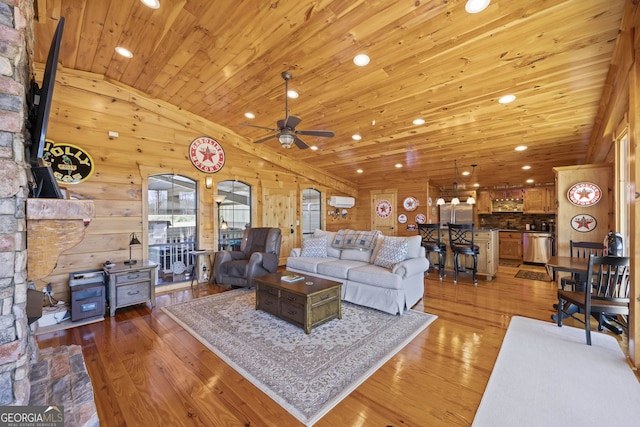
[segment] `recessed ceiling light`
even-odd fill
[[[528,183],[532,183],[535,181],[532,179],[527,179],[526,182]]]
[[[474,187],[478,187],[481,185],[478,183],[474,183],[473,185]]]
[[[375,126],[376,124],[376,120],[372,120],[371,123],[372,126]]]
[[[356,172],[360,174],[364,172],[363,171],[362,169],[357,169],[357,171]]]
[[[416,118],[418,119],[414,119],[413,122],[414,125],[421,125],[425,124],[425,120],[421,118]]]
[[[254,119],[255,117],[255,115],[254,114],[250,112],[247,112],[243,115],[247,118],[250,119]]]
[[[467,176],[470,175],[470,172],[468,171],[464,171],[461,173],[463,176]]]
[[[465,10],[469,13],[471,14],[480,12],[487,8],[490,3],[490,0],[468,0],[465,6]]]
[[[358,141],[362,139],[361,135],[357,134],[353,134],[355,135],[352,135],[352,139]]]
[[[531,166],[529,165],[526,165],[522,166],[522,168],[523,170],[527,170],[531,169]]]
[[[141,2],[150,8],[154,9],[158,9],[160,7],[160,3],[159,0],[141,0]]]
[[[295,99],[299,97],[299,93],[294,90],[288,90],[287,92],[287,96],[290,98]]]
[[[127,49],[119,46],[115,48],[116,52],[122,56],[126,57],[127,58],[132,58],[134,54]]]
[[[369,64],[370,60],[369,56],[365,54],[359,54],[354,57],[353,62],[358,66],[365,66]]]
[[[507,104],[513,102],[516,98],[516,96],[512,94],[508,94],[510,95],[506,95],[500,98],[498,101],[501,104]]]
[[[312,146],[309,147],[309,148],[314,151],[317,151],[318,149],[318,147],[314,145]]]
[[[394,165],[396,166],[394,167],[398,168],[402,168],[402,164],[398,163]]]
[[[528,149],[529,148],[525,145],[515,146],[515,151],[524,151]]]

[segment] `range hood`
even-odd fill
[[[523,213],[523,199],[505,199],[501,200],[492,200],[492,213]]]

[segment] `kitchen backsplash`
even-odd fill
[[[533,224],[536,231],[541,231],[543,222],[549,224],[555,221],[555,215],[512,213],[501,213],[497,214],[478,215],[479,223],[475,227],[482,228],[518,230],[526,231],[526,224]]]

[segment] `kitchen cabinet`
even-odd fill
[[[508,259],[523,260],[522,232],[504,231],[500,231],[499,236],[499,258]]]
[[[492,214],[492,206],[491,191],[478,191],[476,201],[476,210],[477,214]]]
[[[488,282],[496,276],[498,267],[499,255],[499,239],[497,230],[483,230],[474,232],[474,244],[478,246],[479,250],[477,272],[477,276],[484,277]],[[448,230],[443,230],[442,240],[447,246],[447,250],[445,270],[449,272],[449,274],[453,274],[453,254],[449,245],[449,241]],[[473,266],[473,259],[469,256],[459,255],[459,263],[464,263],[465,267],[471,269]],[[438,261],[437,253],[432,252],[429,261],[432,265],[436,265]]]
[[[555,202],[555,189],[552,187],[535,187],[533,188],[526,188],[524,195],[524,213],[534,214],[543,213],[556,213]]]

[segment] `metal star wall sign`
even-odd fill
[[[596,228],[597,224],[596,219],[592,216],[587,214],[580,214],[573,217],[571,221],[571,225],[574,230],[581,232],[587,232],[592,231]]]

